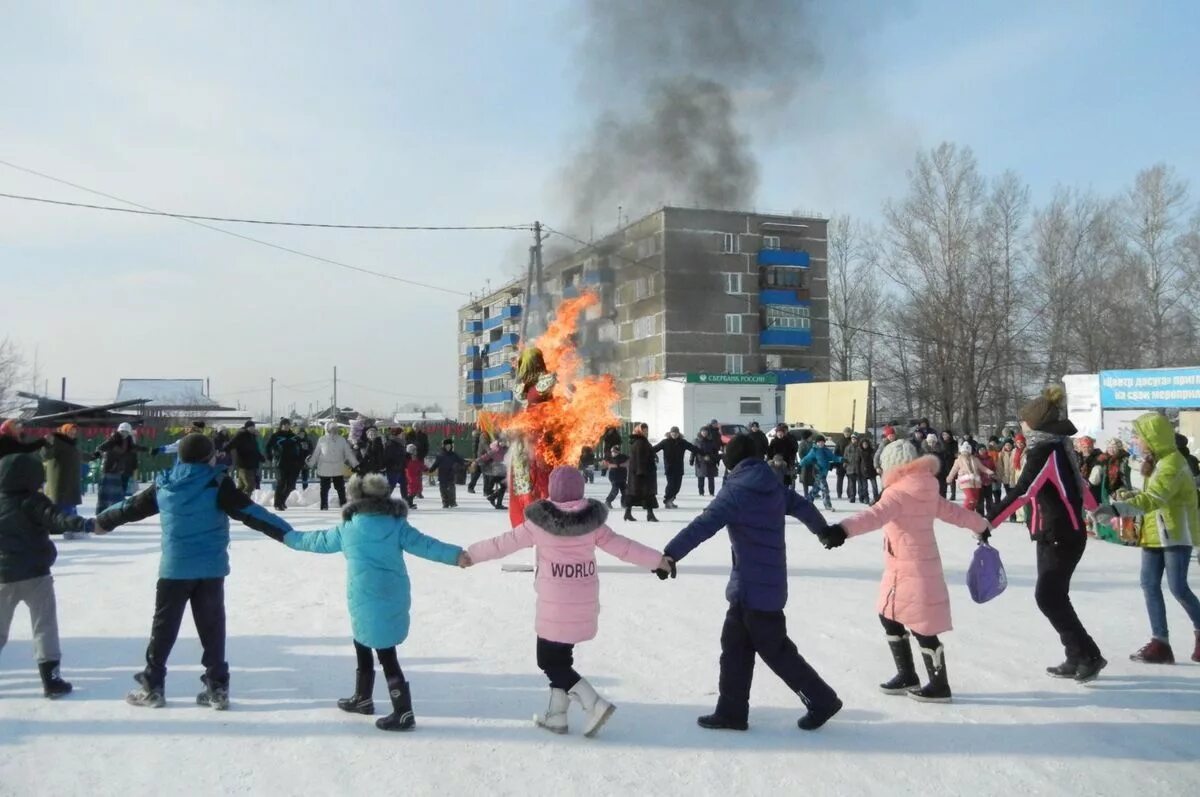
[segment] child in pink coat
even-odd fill
[[[526,509],[524,523],[505,534],[470,545],[468,552],[472,564],[501,558],[534,545],[538,551],[535,585],[537,596],[535,627],[537,635],[537,663],[550,680],[550,700],[547,712],[533,719],[538,726],[562,735],[568,731],[567,713],[572,697],[585,711],[585,736],[594,736],[616,708],[598,695],[590,684],[573,669],[573,646],[596,636],[599,612],[599,583],[594,552],[597,547],[626,562],[651,570],[673,570],[661,553],[613,532],[606,524],[607,508],[599,501],[584,499],[584,477],[577,468],[557,467],[549,477],[549,500],[538,501]]]
[[[850,538],[882,528],[884,532],[884,571],[877,608],[897,669],[897,675],[879,687],[887,694],[904,694],[923,702],[949,702],[951,698],[942,645],[936,635],[951,630],[950,602],[934,530],[934,521],[938,519],[971,530],[982,542],[990,533],[987,519],[940,496],[938,479],[939,461],[936,456],[919,456],[916,448],[904,439],[888,444],[881,455],[884,489],[876,505],[839,523],[840,531]],[[931,681],[922,687],[915,668],[907,631],[911,630],[916,637]]]

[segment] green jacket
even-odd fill
[[[1115,502],[1114,506],[1121,516],[1142,516],[1141,546],[1149,548],[1200,545],[1200,511],[1197,507],[1196,485],[1186,460],[1176,447],[1174,432],[1168,420],[1157,413],[1147,413],[1136,420],[1133,425],[1134,430],[1145,442],[1155,457],[1155,466],[1142,491],[1126,502]]]
[[[59,505],[77,506],[82,503],[81,476],[81,455],[76,441],[54,432],[47,440],[47,446],[41,450],[46,474],[45,493],[54,502]]]

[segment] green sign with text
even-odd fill
[[[778,376],[772,373],[758,374],[719,374],[697,373],[686,373],[686,383],[713,384],[743,384],[774,385],[778,383]]]

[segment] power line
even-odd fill
[[[289,227],[359,230],[410,231],[529,231],[532,225],[377,225],[298,222],[199,215],[148,210],[76,202],[0,192],[0,197],[16,200],[69,207],[175,219]]]
[[[339,378],[339,384],[343,384],[372,392],[401,398],[420,399],[443,399],[455,395],[453,392],[441,395],[429,395],[401,393],[372,387],[352,382]]]
[[[236,238],[347,270],[458,296],[470,296],[467,292],[409,279],[348,264],[293,248],[277,244],[190,218],[178,217],[177,220]],[[30,174],[108,199],[130,205],[156,214],[161,212],[154,208],[140,204],[124,198],[100,191],[0,159],[0,164]]]

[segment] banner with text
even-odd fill
[[[1100,406],[1105,409],[1164,408],[1200,408],[1200,367],[1163,369],[1104,371],[1100,373]]]

